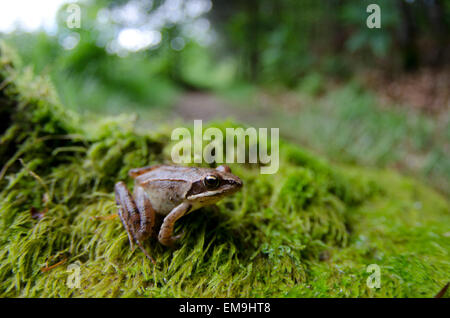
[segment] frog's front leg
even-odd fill
[[[135,188],[134,197],[130,194],[124,182],[118,182],[115,186],[115,197],[119,216],[127,232],[132,250],[134,247],[134,241],[138,245],[147,257],[154,263],[155,262],[142,246],[142,242],[150,236],[154,231],[156,213],[152,207],[151,203],[142,188],[138,186]]]
[[[160,243],[168,247],[172,247],[176,241],[181,237],[181,235],[173,236],[174,225],[176,221],[184,215],[187,214],[192,207],[192,205],[186,202],[183,202],[172,210],[164,219],[163,223],[159,232],[158,239]]]

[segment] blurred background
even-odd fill
[[[281,136],[323,155],[334,162],[391,168],[423,180],[445,195],[450,193],[450,0],[380,0],[376,1],[326,0],[249,0],[245,1],[227,0],[105,0],[77,1],[52,0],[38,1],[16,0],[0,4],[0,37],[17,50],[24,63],[36,72],[50,77],[63,105],[86,116],[138,114],[137,128],[143,131],[153,130],[174,121],[192,123],[193,119],[233,119],[252,126],[279,127]],[[375,1],[381,8],[381,28],[368,29],[366,7]],[[73,2],[80,7],[80,27],[70,28],[67,22],[73,12]]]

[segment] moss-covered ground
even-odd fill
[[[450,279],[450,205],[448,199],[416,181],[387,170],[373,170],[352,166],[339,166],[285,141],[280,144],[280,169],[276,175],[261,175],[258,167],[234,164],[231,169],[245,181],[242,191],[212,207],[204,208],[181,219],[177,224],[176,231],[186,231],[179,248],[172,251],[151,240],[145,246],[157,261],[157,266],[152,265],[140,250],[130,251],[127,235],[118,218],[109,218],[116,213],[113,190],[115,181],[124,180],[132,187],[132,181],[127,176],[128,169],[169,160],[170,127],[157,133],[137,134],[129,117],[87,119],[70,113],[61,106],[50,82],[25,69],[8,47],[2,45],[0,56],[0,114],[7,119],[0,127],[0,295],[4,297],[338,297],[433,297]],[[368,288],[369,264],[380,266],[380,288]],[[72,270],[73,263],[79,266],[80,288],[71,287]],[[217,122],[210,125],[223,128],[235,123]]]

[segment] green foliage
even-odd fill
[[[366,25],[366,20],[370,13],[366,13],[366,7],[374,2],[368,1],[359,1],[357,5],[353,4],[344,5],[341,12],[341,22],[350,27],[354,27],[355,30],[346,42],[346,48],[350,53],[369,51],[368,56],[376,58],[385,58],[392,49],[396,40],[393,34],[400,23],[401,18],[395,3],[392,1],[385,0],[376,2],[380,8],[380,16],[381,28],[369,29]]]
[[[280,134],[301,143],[338,162],[353,163],[369,166],[378,166],[382,167],[393,166],[398,167],[425,180],[445,194],[449,194],[450,166],[450,155],[445,146],[448,142],[446,125],[439,125],[433,118],[411,110],[400,107],[379,107],[380,102],[375,94],[359,85],[355,80],[345,85],[332,89],[327,89],[319,97],[310,96],[311,92],[301,85],[297,92],[298,98],[302,102],[300,110],[287,112],[279,111],[271,118],[270,125],[280,128]]]
[[[218,90],[230,86],[232,81],[235,77],[235,65],[231,59],[218,62],[218,61],[214,59],[211,53],[207,48],[200,46],[194,42],[190,42],[185,47],[182,52],[177,52],[178,70],[174,70],[179,73],[180,80],[191,87],[206,90]]]
[[[98,219],[116,213],[113,190],[114,181],[125,180],[127,170],[134,167],[167,161],[168,134],[139,135],[133,129],[129,116],[98,120],[94,130],[89,123],[82,123],[60,107],[46,81],[20,70],[2,45],[0,75],[2,99],[13,105],[8,110],[12,119],[2,136],[2,144],[9,141],[11,147],[0,158],[4,173],[0,181],[0,295],[12,297],[232,297],[319,297],[360,296],[365,297],[432,296],[448,281],[450,240],[448,232],[450,214],[448,201],[420,184],[387,171],[337,166],[315,156],[297,146],[283,141],[280,146],[280,171],[274,175],[261,175],[256,167],[234,164],[232,170],[244,180],[244,188],[233,196],[225,199],[215,208],[209,206],[183,218],[177,223],[176,231],[185,231],[180,248],[172,251],[151,240],[145,245],[159,264],[154,267],[139,250],[131,251],[126,233],[118,219]],[[382,267],[382,288],[373,291],[366,286],[366,265],[377,263]],[[80,265],[81,289],[70,288],[67,283],[69,264]],[[44,216],[38,220],[31,217],[31,210],[43,211]]]
[[[324,89],[324,81],[325,83],[323,76],[319,73],[314,72],[306,75],[301,81],[298,88],[300,91],[304,92],[313,96],[316,96],[322,93]]]
[[[76,33],[81,39],[75,50],[67,51],[60,46],[57,38],[41,34],[34,36],[27,34],[20,34],[8,37],[7,41],[17,46],[22,58],[26,63],[34,66],[38,72],[44,71],[51,77],[54,83],[63,103],[76,111],[83,112],[89,111],[94,112],[118,113],[128,109],[145,108],[149,109],[169,105],[176,98],[179,90],[167,75],[170,56],[166,55],[155,55],[150,58],[142,52],[131,55],[125,58],[109,54],[102,48],[97,46],[95,35],[83,29]]]
[[[425,65],[445,65],[445,45],[448,41],[449,15],[449,5],[441,1],[399,1],[381,0],[377,2],[381,9],[381,29],[369,29],[365,23],[369,13],[366,7],[374,1],[300,0],[264,0],[240,2],[232,0],[226,5],[219,1],[213,1],[211,12],[194,19],[188,18],[154,28],[163,36],[158,45],[139,52],[123,51],[119,54],[110,48],[117,46],[117,33],[125,28],[148,28],[144,23],[140,25],[124,24],[113,19],[99,23],[98,14],[125,5],[131,1],[111,1],[97,0],[86,3],[80,3],[83,25],[80,29],[68,29],[64,23],[68,13],[62,8],[58,14],[59,27],[56,35],[48,35],[43,32],[33,34],[15,33],[4,36],[18,47],[27,64],[33,64],[38,72],[44,70],[50,73],[65,105],[96,110],[112,109],[116,112],[122,105],[144,107],[166,106],[173,102],[179,89],[219,90],[233,86],[236,79],[267,84],[281,84],[293,87],[305,84],[307,90],[317,88],[317,77],[308,78],[308,73],[344,78],[359,68],[369,69],[375,67],[390,73],[410,64],[414,67]],[[202,38],[187,35],[194,21],[208,17],[208,22],[202,28],[215,42],[208,46],[203,46]],[[155,1],[144,11],[149,21],[167,1]],[[61,46],[68,37],[79,39],[79,43],[73,48],[66,50]],[[175,49],[172,45],[174,40],[181,40],[184,44]],[[175,14],[169,10],[160,15]],[[146,1],[134,1],[133,4],[142,4]],[[303,83],[305,75],[311,82]]]
[[[341,77],[358,68],[371,68],[375,66],[390,73],[394,69],[400,69],[408,64],[412,55],[415,59],[413,67],[427,64],[433,58],[425,49],[416,44],[425,40],[436,52],[445,50],[443,44],[448,42],[449,17],[449,6],[442,1],[399,1],[381,0],[376,2],[380,9],[381,28],[368,28],[366,22],[371,12],[367,12],[367,7],[375,2],[370,0],[352,1],[325,0],[321,1],[305,0],[281,0],[277,1],[261,0],[242,3],[235,1],[230,1],[235,7],[225,20],[222,34],[239,56],[241,75],[249,80],[266,83],[281,83],[291,86],[296,86],[307,72],[315,72],[319,69],[326,74]],[[433,62],[441,65],[445,63],[443,56]],[[347,65],[352,66],[336,72],[337,67]],[[329,64],[329,59],[337,61],[331,69]],[[220,7],[216,10],[221,10],[220,1],[215,1]]]

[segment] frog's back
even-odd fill
[[[190,167],[179,166],[171,165],[158,165],[152,169],[136,177],[136,182],[140,184],[145,183],[151,182],[157,180],[173,180],[186,181],[188,182],[193,180],[202,176],[202,168]]]
[[[163,165],[159,165],[135,177],[136,185],[143,187],[152,204],[153,208],[159,213],[164,215],[170,212],[175,207],[184,201],[187,193],[191,187],[193,180],[197,180],[202,174],[201,169],[190,167]]]

